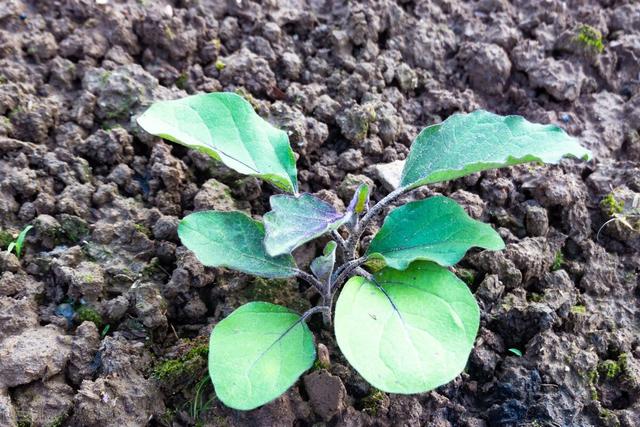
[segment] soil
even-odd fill
[[[425,426],[640,426],[640,228],[631,214],[640,191],[640,3],[631,0],[323,1],[174,0],[2,0],[0,12],[0,248],[28,224],[33,224],[20,259],[3,251],[0,257],[0,426]],[[322,360],[285,395],[253,412],[237,412],[218,403],[206,374],[207,336],[213,325],[245,301],[260,299],[304,310],[317,299],[304,283],[256,279],[225,270],[205,268],[177,240],[178,219],[197,209],[240,209],[259,217],[267,210],[271,187],[253,178],[242,177],[200,154],[146,135],[134,120],[152,101],[218,90],[238,91],[267,119],[288,131],[297,154],[301,188],[343,206],[359,182],[374,183],[376,200],[388,192],[418,130],[458,112],[483,108],[501,114],[522,114],[531,121],[557,123],[594,151],[595,161],[565,161],[555,166],[528,165],[478,174],[415,192],[407,200],[437,193],[453,196],[475,217],[494,224],[509,245],[503,252],[471,252],[456,270],[474,291],[482,310],[482,327],[465,373],[450,383],[424,395],[389,395],[373,389],[349,367],[318,318],[310,323],[321,349]],[[323,241],[299,249],[295,257],[304,267],[322,248]]]

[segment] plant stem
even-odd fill
[[[326,302],[323,296],[323,304],[318,306],[313,307],[303,313],[301,317],[300,321],[304,321],[310,316],[321,311],[323,315],[323,324],[327,327],[331,325],[331,310],[330,306],[326,305]]]
[[[412,189],[408,187],[400,187],[387,195],[372,207],[368,211],[362,218],[354,228],[350,234],[346,242],[346,258],[348,259],[355,260],[357,256],[356,250],[361,237],[366,228],[374,217],[381,211],[401,196]]]
[[[334,273],[335,279],[331,281],[331,285],[330,287],[332,291],[341,285],[342,283],[352,271],[367,261],[367,257],[362,257],[352,260],[344,264]]]
[[[346,243],[345,239],[341,236],[337,230],[333,230],[335,231],[332,231],[332,236],[334,240],[337,244],[343,256],[346,254]]]
[[[367,280],[372,281],[373,281],[373,275],[362,268],[360,267],[359,266],[356,270],[356,272],[366,278]]]
[[[317,278],[310,274],[301,270],[296,270],[296,276],[304,280],[311,285],[322,295],[324,295],[326,291],[326,286],[321,282]]]
[[[324,305],[320,305],[322,306],[316,306],[309,309],[302,314],[301,319],[303,321],[307,319],[310,316],[321,311],[324,312],[329,312],[329,307]]]

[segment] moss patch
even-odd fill
[[[14,240],[14,238],[12,234],[4,230],[0,230],[0,250],[5,250]]]
[[[614,379],[622,374],[626,373],[627,367],[627,354],[623,353],[618,356],[617,360],[608,359],[598,365],[598,371],[600,375],[608,379]]]
[[[529,302],[533,302],[537,303],[543,301],[543,295],[539,293],[533,292],[527,295],[527,299]]]
[[[476,276],[476,271],[472,270],[473,269],[461,268],[456,268],[456,275],[469,286],[471,286],[474,284]]]
[[[81,218],[73,215],[65,214],[59,215],[58,220],[61,226],[59,231],[61,236],[64,236],[68,240],[75,243],[89,235],[90,231],[86,222]]]
[[[600,207],[604,210],[605,214],[611,217],[615,215],[623,212],[624,208],[624,200],[617,200],[612,192],[604,197],[600,203]]]
[[[253,109],[257,112],[261,111],[260,110],[260,107],[255,98],[243,87],[238,87],[234,92],[238,95],[242,97],[248,102],[252,105]],[[217,66],[218,60],[217,62],[216,60],[216,68]],[[219,62],[223,64],[224,69],[224,65],[221,61]]]
[[[98,328],[102,327],[103,323],[102,316],[94,309],[86,305],[84,305],[79,307],[76,311],[76,318],[80,324],[85,321],[89,321],[93,322],[96,326]]]
[[[586,307],[583,305],[575,305],[570,308],[570,312],[576,314],[581,314],[579,315],[586,314]]]
[[[250,283],[245,293],[246,299],[254,301],[262,301],[285,306],[301,313],[308,309],[310,305],[308,301],[301,296],[295,280],[279,279],[267,279],[254,277]]]
[[[134,226],[135,230],[140,233],[150,238],[152,237],[152,232],[147,226],[143,224],[135,223]]]
[[[377,389],[372,389],[371,393],[361,401],[362,405],[362,410],[372,415],[372,416],[376,416],[382,405],[385,399],[385,393]]]
[[[561,250],[557,251],[555,255],[554,260],[551,266],[551,271],[556,271],[562,268],[562,267],[566,262],[563,254]]]
[[[186,376],[189,378],[195,379],[198,373],[203,370],[206,366],[208,355],[208,341],[201,342],[199,341],[192,344],[192,346],[177,358],[166,360],[159,363],[153,368],[152,375],[155,378],[165,383],[172,383],[182,379]]]
[[[176,87],[183,90],[186,89],[188,80],[188,77],[186,73],[182,73],[176,80],[175,83]]]
[[[602,34],[600,31],[593,27],[588,25],[581,25],[578,29],[578,34],[576,38],[579,43],[583,45],[586,49],[592,51],[596,53],[602,53],[604,50],[604,44]]]

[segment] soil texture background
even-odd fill
[[[640,222],[633,215],[640,198],[640,2],[629,0],[418,0],[333,1],[329,0],[2,0],[0,6],[0,426],[464,426],[640,426]],[[521,114],[531,121],[559,124],[594,152],[595,160],[550,166],[532,164],[478,174],[414,191],[404,201],[442,193],[460,202],[473,217],[494,224],[508,245],[504,252],[471,251],[455,270],[471,287],[481,307],[481,328],[466,370],[453,382],[422,395],[388,395],[372,388],[349,367],[319,318],[310,322],[323,359],[282,397],[257,410],[240,413],[217,402],[205,369],[210,328],[244,302],[261,299],[304,311],[318,300],[302,281],[259,279],[220,269],[205,268],[177,239],[178,219],[198,209],[241,210],[261,218],[274,189],[254,178],[241,176],[199,153],[150,137],[134,121],[152,101],[221,90],[239,92],[269,121],[287,131],[298,156],[300,186],[343,209],[360,181],[375,186],[375,200],[387,194],[419,130],[452,114],[482,108],[501,114]],[[26,224],[33,224],[20,258],[3,250]],[[307,266],[327,240],[301,247],[294,255],[301,266]]]

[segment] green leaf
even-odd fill
[[[386,218],[382,227],[371,242],[367,251],[369,258],[383,259],[388,266],[402,270],[415,260],[430,260],[444,266],[451,266],[461,259],[469,248],[476,246],[492,250],[504,249],[504,242],[496,231],[489,225],[470,218],[461,206],[451,199],[443,196],[436,196],[424,200],[412,202],[394,209]]]
[[[303,244],[338,228],[350,219],[350,213],[342,214],[336,211],[332,205],[308,193],[305,193],[299,196],[281,195],[270,196],[271,211],[265,214],[263,218],[265,223],[266,235],[264,243],[268,254],[274,256],[289,253]]]
[[[580,145],[577,139],[568,135],[559,126],[530,123],[521,116],[501,116],[481,110],[466,114],[456,114],[441,123],[425,128],[414,141],[402,173],[401,186],[411,188],[430,183],[449,180],[487,169],[499,168],[526,162],[539,161],[547,163],[556,163],[563,157],[589,158],[591,153]]]
[[[259,177],[286,191],[297,193],[297,173],[295,165],[295,158],[286,133],[274,127],[256,114],[251,105],[241,97],[233,93],[221,92],[189,96],[182,99],[156,102],[136,121],[146,131],[152,134],[203,152],[222,162],[238,172]]]
[[[264,302],[252,302],[242,306],[216,325],[211,334],[209,350],[209,371],[218,398],[227,406],[241,410],[251,410],[276,398],[292,386],[300,375],[311,367],[316,357],[313,336],[301,316],[284,307]]]
[[[509,348],[508,351],[519,357],[522,357],[523,355],[522,351],[516,348]]]
[[[26,236],[28,233],[33,227],[32,225],[27,225],[19,234],[15,242],[15,249],[17,258],[20,258],[22,250]]]
[[[407,394],[426,392],[452,380],[464,369],[479,327],[479,309],[473,296],[465,284],[445,268],[429,262],[415,262],[409,269],[402,271],[387,268],[374,275],[375,283],[361,277],[353,277],[345,285],[337,301],[335,315],[335,333],[339,347],[352,366],[373,386],[386,392]]]
[[[368,208],[370,192],[368,185],[363,183],[359,185],[346,211],[353,212],[359,214],[363,212]]]
[[[314,275],[323,283],[328,283],[333,273],[336,257],[336,251],[337,245],[335,241],[328,242],[323,251],[323,255],[314,259],[311,263],[310,268]]]
[[[226,267],[253,275],[269,278],[284,278],[294,276],[296,272],[296,266],[293,258],[289,255],[274,257],[267,255],[263,246],[264,232],[263,224],[250,218],[245,213],[236,212],[201,211],[189,215],[180,222],[178,229],[179,236],[183,244],[189,249],[194,252],[196,256],[204,265],[212,267]]]

